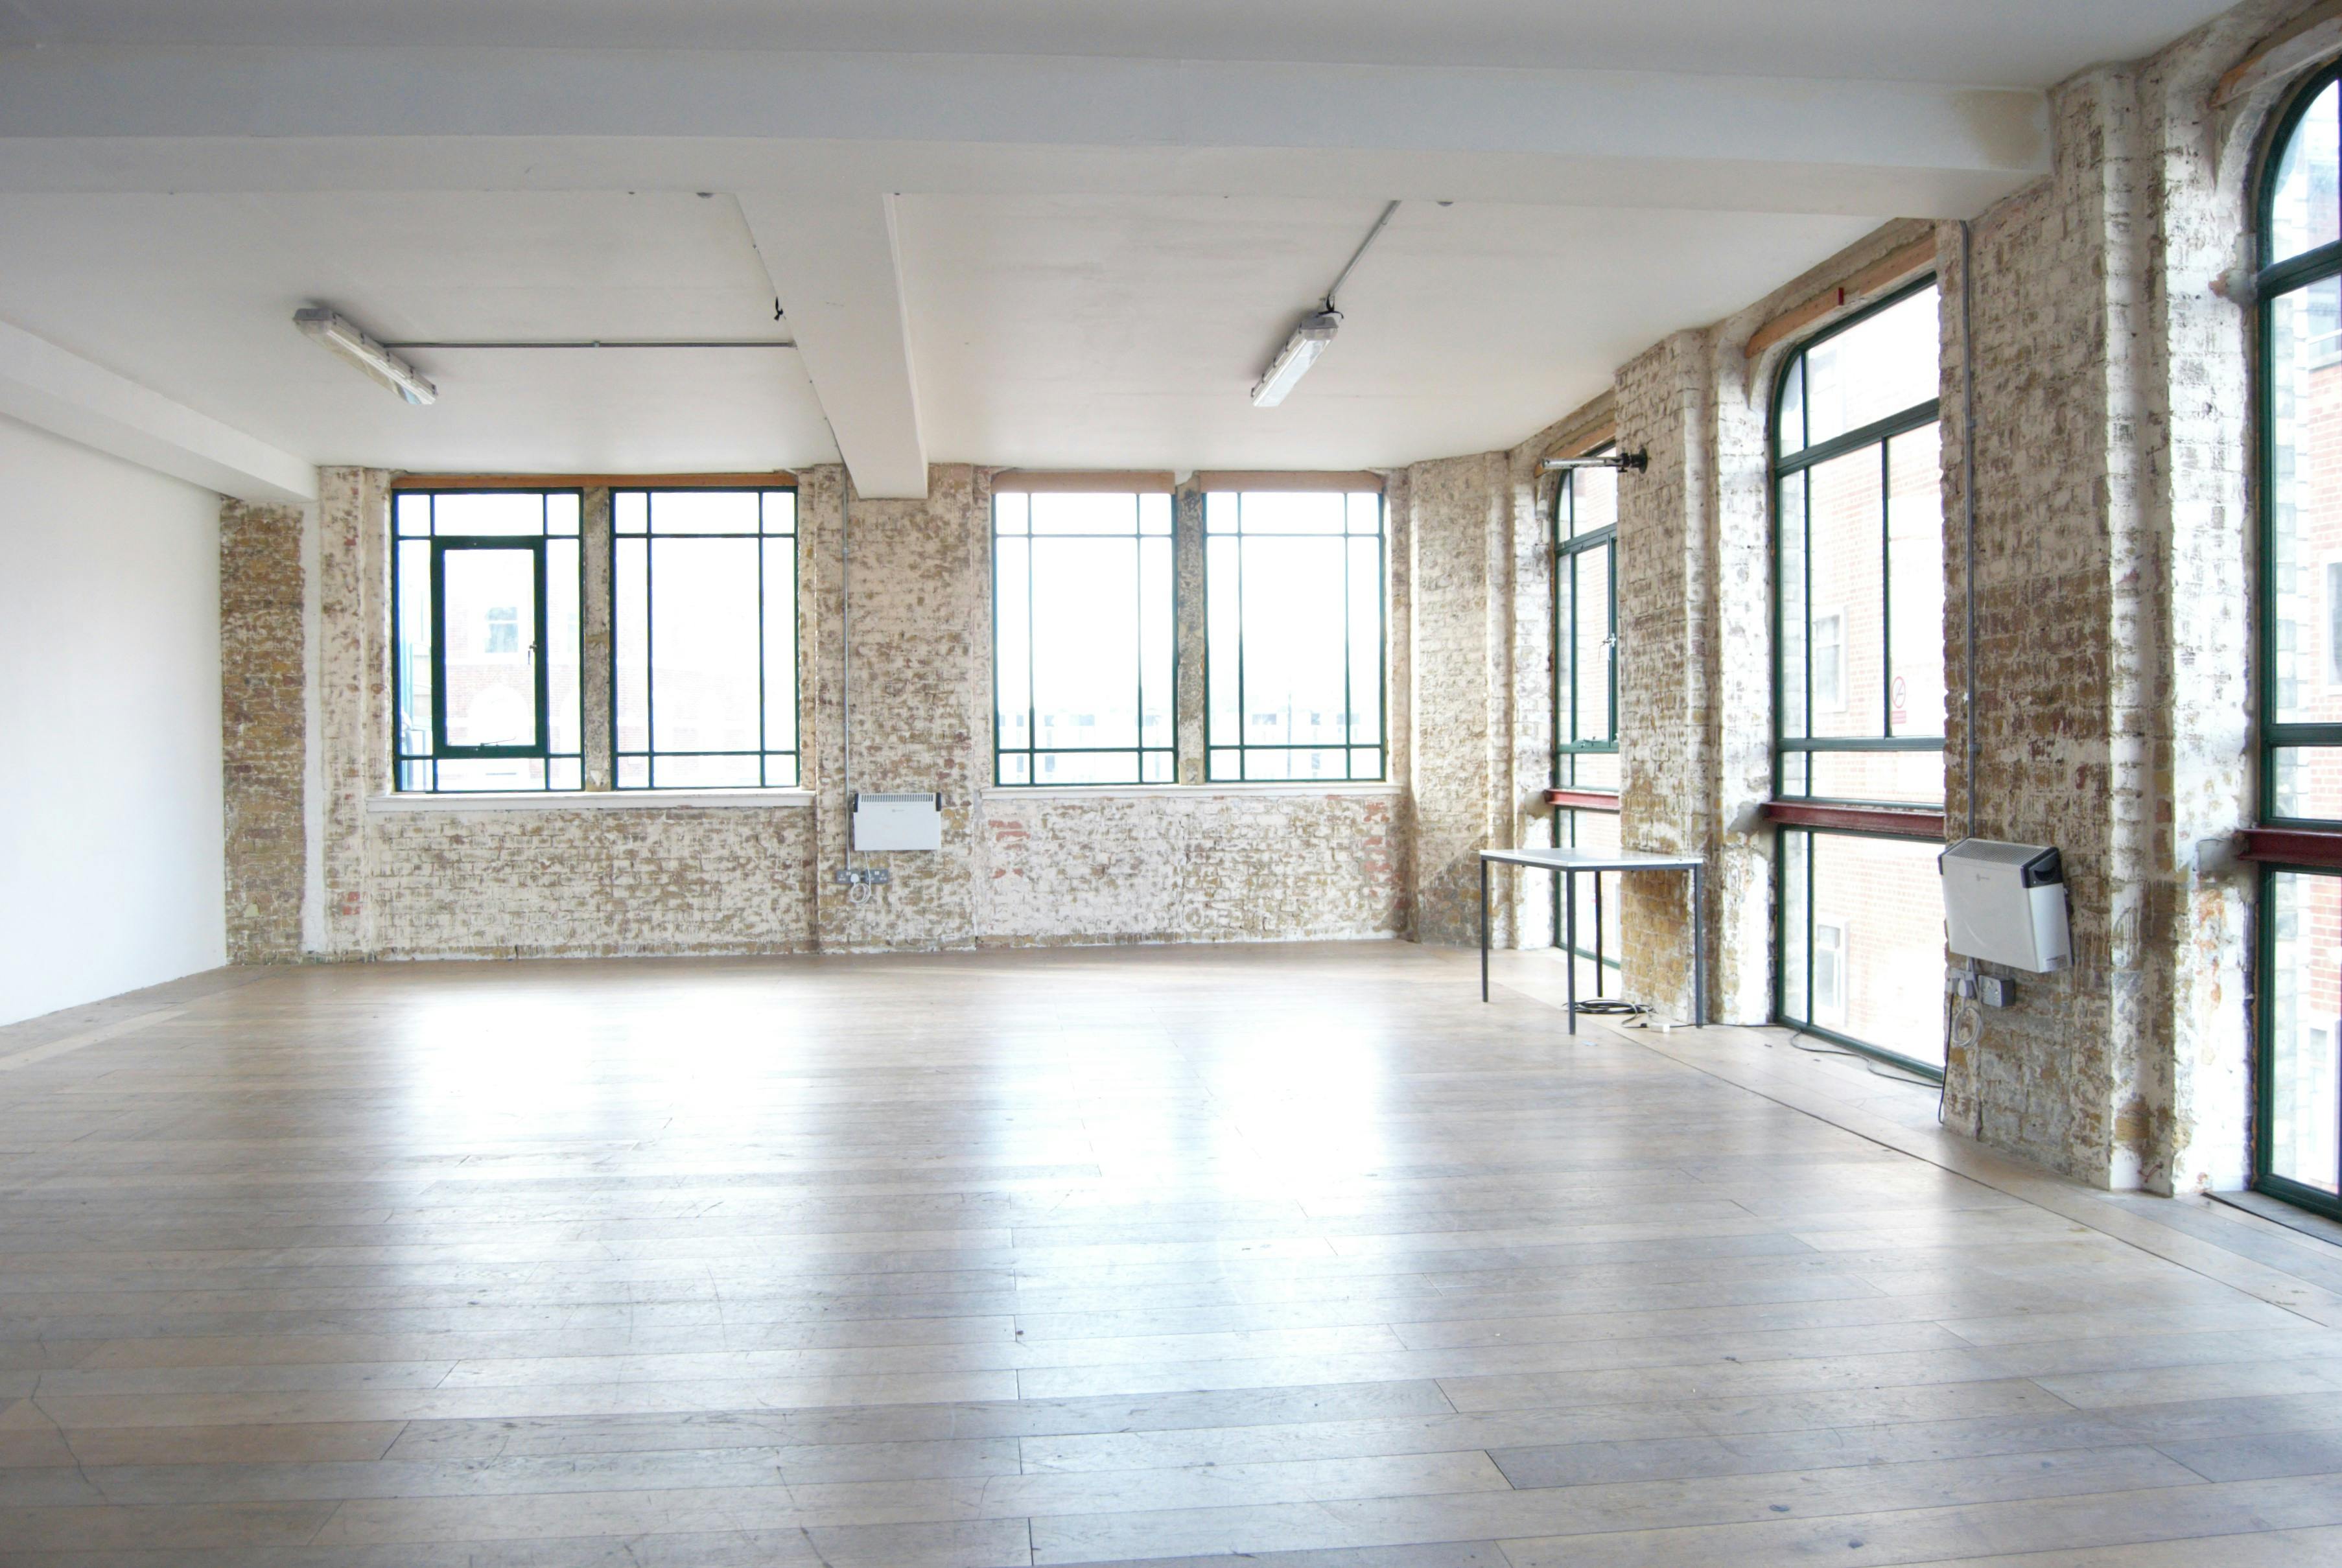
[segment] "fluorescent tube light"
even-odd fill
[[[425,405],[435,403],[437,392],[432,383],[400,357],[337,313],[321,306],[296,310],[293,323],[305,333],[412,404]]]
[[[1341,319],[1340,313],[1326,308],[1304,317],[1253,387],[1250,399],[1256,407],[1271,407],[1279,404],[1323,353],[1335,335]]]

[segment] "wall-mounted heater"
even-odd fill
[[[942,834],[939,794],[880,794],[859,792],[853,796],[852,847],[855,852],[939,851]]]
[[[1955,954],[2037,974],[2066,969],[2071,963],[2067,900],[2059,853],[2055,847],[1967,838],[1951,845],[1939,857],[1949,948]]]

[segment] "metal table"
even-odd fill
[[[1574,1034],[1576,1014],[1575,875],[1580,873],[1683,870],[1690,872],[1694,940],[1694,1025],[1706,1025],[1704,892],[1705,863],[1703,857],[1632,852],[1601,853],[1570,849],[1532,848],[1480,851],[1480,929],[1481,986],[1484,1004],[1489,1000],[1490,904],[1489,865],[1498,864],[1553,871],[1564,877],[1565,942],[1567,1004],[1566,1015],[1567,1032]]]

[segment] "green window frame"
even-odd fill
[[[1611,797],[1609,804],[1556,806],[1552,830],[1556,847],[1616,851],[1619,846],[1618,794],[1621,780],[1617,733],[1616,474],[1609,469],[1564,470],[1556,478],[1551,523],[1553,657],[1551,784],[1554,788]],[[1614,873],[1576,879],[1553,877],[1553,945],[1568,945],[1565,884],[1576,884],[1578,943],[1571,955],[1586,993],[1599,997],[1623,994],[1623,944]],[[1588,672],[1586,654],[1592,648],[1599,667]],[[1603,455],[1616,449],[1606,443],[1586,455]]]
[[[1779,803],[1909,810],[1943,804],[1944,724],[1925,724],[1897,669],[1896,559],[1897,461],[1917,462],[1924,448],[1938,537],[1930,569],[1917,579],[1930,589],[1935,684],[1942,678],[1940,454],[1928,434],[1940,419],[1939,364],[1932,331],[1925,376],[1913,365],[1907,402],[1830,414],[1834,428],[1817,440],[1815,389],[1828,368],[1817,351],[1922,296],[1934,297],[1938,280],[1927,275],[1805,341],[1785,359],[1775,379],[1768,428],[1773,557],[1773,794]],[[1907,997],[1878,977],[1900,969],[1867,948],[1894,941],[1891,909],[1932,906],[1933,856],[1940,850],[1940,834],[1807,823],[1780,823],[1775,834],[1774,1015],[1777,1022],[1930,1080],[1941,1080],[1943,1066],[1860,1033],[1878,1021],[1901,1024],[1903,1012],[1922,1014],[1935,1031],[1941,984]],[[1877,526],[1875,601],[1831,587],[1817,597],[1816,493],[1826,474],[1847,494],[1874,455]],[[1876,694],[1858,685],[1856,672],[1876,654]],[[1857,957],[1865,981],[1863,1006],[1852,1004]],[[1845,574],[1868,585],[1867,563]],[[1875,694],[1877,725],[1863,724]]]
[[[393,784],[401,792],[449,794],[580,789],[583,762],[581,492],[522,490],[402,489],[392,497],[391,574]]]
[[[611,684],[614,782],[617,790],[795,788],[800,782],[798,685],[796,493],[788,487],[617,487],[611,490]],[[686,600],[662,604],[662,564],[667,583],[686,584]],[[750,664],[756,676],[752,702],[741,671]]]
[[[1167,491],[1050,491],[1002,490],[993,495],[994,783],[1007,788],[1171,784],[1176,769],[1177,692],[1175,496]]]
[[[1553,517],[1553,787],[1615,794],[1619,790],[1617,719],[1616,475],[1610,470],[1564,471],[1558,477]],[[1582,664],[1587,648],[1598,649],[1598,667],[1589,686]],[[1606,444],[1596,455],[1612,451]]]
[[[1384,497],[1379,491],[1208,491],[1204,497],[1205,584],[1206,778],[1210,782],[1381,782],[1386,777],[1386,530]],[[1299,647],[1280,631],[1306,614],[1328,625],[1330,647]],[[1310,706],[1295,701],[1305,680],[1325,687]],[[1340,711],[1333,711],[1331,667],[1339,664]]]
[[[2255,189],[2257,525],[2255,585],[2257,820],[2287,847],[2258,868],[2253,997],[2256,1068],[2253,1157],[2256,1187],[2274,1197],[2342,1219],[2342,505],[2306,492],[2314,479],[2318,397],[2342,405],[2342,63],[2307,78],[2272,125]]]

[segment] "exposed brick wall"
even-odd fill
[[[1510,584],[1513,483],[1506,454],[1492,453],[1414,465],[1409,472],[1413,794],[1415,806],[1416,934],[1422,942],[1462,944],[1478,941],[1478,850],[1506,842],[1511,785],[1503,776],[1506,733],[1515,707],[1507,676],[1512,630]],[[1496,939],[1509,945],[1509,933],[1500,924]]]
[[[1411,906],[1409,810],[1403,794],[1246,795],[1223,792],[1142,799],[985,796],[990,775],[990,496],[985,470],[937,467],[927,502],[852,502],[854,787],[876,792],[938,790],[945,799],[944,850],[859,858],[893,873],[892,884],[856,903],[829,875],[846,862],[849,806],[845,774],[840,469],[830,464],[800,475],[800,684],[808,806],[595,806],[504,812],[460,804],[414,813],[368,804],[387,791],[387,476],[366,470],[326,470],[315,597],[321,631],[319,766],[325,780],[325,955],[348,957],[653,954],[957,948],[986,942],[1029,944],[1395,935],[1406,929]],[[297,633],[298,533],[272,545],[294,576]],[[1404,493],[1394,496],[1393,550],[1405,540]],[[1394,655],[1393,709],[1402,714],[1406,683]],[[1394,573],[1394,615],[1404,615],[1404,575]]]
[[[300,954],[305,871],[305,780],[306,735],[301,509],[226,501],[220,515],[220,600],[227,954],[231,964],[290,962]]]
[[[1173,801],[993,794],[984,803],[977,844],[979,940],[987,944],[1044,944],[1068,940],[1127,942],[1349,938],[1401,934],[1407,912],[1403,804],[1396,795],[1202,794]]]

